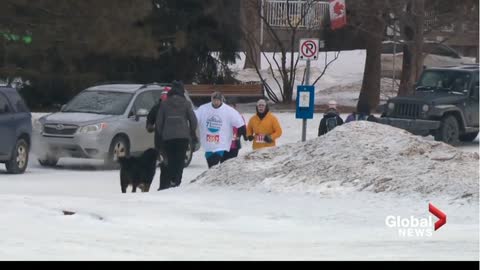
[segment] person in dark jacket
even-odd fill
[[[171,90],[169,91],[167,100],[162,102],[157,114],[156,123],[156,129],[164,146],[164,148],[167,158],[167,176],[170,183],[170,187],[176,187],[180,185],[182,180],[183,170],[185,166],[185,155],[190,141],[197,141],[196,135],[197,119],[191,105],[184,96],[185,90],[182,82],[174,81]]]
[[[319,127],[318,136],[320,136],[324,135],[335,128],[337,126],[343,125],[343,120],[339,115],[338,111],[337,110],[337,103],[334,101],[329,101],[328,106],[328,108],[323,117],[320,123]]]
[[[345,123],[347,123],[355,121],[364,121],[377,122],[377,120],[374,115],[371,115],[369,106],[364,105],[358,107],[356,112],[354,112],[351,114],[347,116]]]
[[[149,112],[148,116],[147,114],[146,127],[147,131],[150,133],[154,132],[154,142],[155,148],[159,154],[158,158],[160,163],[160,182],[159,186],[158,191],[168,189],[170,186],[170,182],[167,176],[167,158],[163,146],[160,135],[155,127],[156,119],[162,100],[164,100],[163,95],[159,100]],[[165,90],[169,92],[170,88],[167,88]]]

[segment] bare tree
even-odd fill
[[[403,62],[400,86],[399,91],[399,96],[411,95],[414,91],[414,84],[418,79],[423,69],[425,57],[430,53],[431,48],[424,46],[424,39],[433,38],[440,43],[447,43],[451,40],[460,40],[460,43],[465,43],[466,37],[466,33],[464,28],[468,28],[469,35],[475,37],[474,39],[478,41],[478,1],[472,0],[468,0],[457,2],[442,0],[412,0],[404,1],[392,0],[390,3],[390,11],[394,18],[392,24],[399,20],[399,27],[394,26],[390,27],[396,31],[394,35],[400,36],[403,41]]]
[[[350,9],[349,25],[353,27],[354,31],[360,31],[364,33],[367,56],[364,77],[357,110],[364,111],[375,108],[379,103],[380,86],[379,65],[378,61],[381,51],[381,42],[384,38],[383,31],[388,24],[394,24],[390,26],[403,41],[403,62],[399,95],[411,95],[414,90],[414,84],[418,79],[422,71],[425,57],[429,54],[429,50],[424,48],[424,38],[428,33],[436,31],[450,25],[457,25],[456,29],[448,35],[442,35],[446,38],[441,42],[459,35],[463,35],[459,28],[468,25],[473,25],[477,32],[478,41],[478,1],[467,0],[461,3],[443,0],[388,0],[381,3],[374,1],[365,2],[353,1],[347,2]],[[428,24],[425,23],[425,14],[433,14],[434,20],[430,20]],[[399,21],[399,27],[394,25]],[[430,26],[425,29],[425,25]]]
[[[283,6],[285,27],[281,29],[274,27],[263,12],[262,1],[258,0],[245,0],[246,10],[251,12],[249,20],[243,20],[246,24],[242,25],[244,36],[248,66],[253,66],[265,87],[267,96],[276,103],[280,102],[289,103],[293,101],[293,92],[298,69],[297,68],[300,59],[298,55],[295,57],[299,36],[312,35],[316,32],[310,30],[299,29],[309,23],[307,17],[310,13],[315,5],[315,1],[305,1],[300,8],[296,10],[298,12],[292,12],[293,4],[299,2],[286,0]],[[280,96],[275,93],[264,76],[261,71],[261,63],[258,52],[264,56],[269,66],[269,71],[273,78],[276,85],[280,91]],[[269,59],[266,54],[267,48],[259,36],[255,23],[261,23],[265,30],[265,36],[272,41],[269,49],[274,52],[272,60]],[[336,53],[333,59],[325,58],[325,65],[321,75],[313,80],[315,85],[324,74],[329,65],[338,58],[339,53]],[[283,38],[280,32],[287,33],[288,39]],[[316,36],[320,35],[317,31]]]

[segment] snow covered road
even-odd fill
[[[424,197],[413,194],[406,195],[362,192],[345,195],[329,195],[263,192],[258,190],[243,191],[220,187],[202,186],[188,183],[208,168],[199,151],[184,173],[183,185],[179,188],[161,192],[154,191],[148,194],[120,194],[119,171],[104,170],[99,161],[67,159],[61,160],[58,169],[43,169],[33,157],[25,175],[7,175],[0,164],[0,203],[1,207],[0,228],[2,235],[0,242],[0,260],[408,260],[479,260],[479,202],[452,201],[441,196]],[[386,220],[388,216],[427,218],[431,216],[428,210],[428,203],[433,203],[448,215],[448,223],[430,236],[401,236],[398,228],[387,227]],[[296,121],[291,113],[278,114],[285,133],[279,144],[296,143],[301,137],[301,121]],[[309,122],[308,137],[314,139],[319,119]],[[461,147],[467,151],[478,152],[478,142]],[[247,153],[251,146],[246,143],[241,154]],[[61,211],[73,211],[75,215],[67,216]],[[154,182],[155,191],[158,184],[158,171]]]

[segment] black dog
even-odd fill
[[[156,167],[158,154],[157,150],[153,149],[147,149],[141,156],[137,157],[130,156],[128,157],[122,157],[118,159],[121,166],[120,175],[120,181],[122,193],[126,193],[127,187],[132,184],[132,192],[135,193],[138,186],[143,192],[149,192],[150,187],[156,171]]]

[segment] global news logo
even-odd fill
[[[432,216],[424,218],[420,218],[412,216],[408,217],[394,216],[387,216],[385,221],[386,227],[397,229],[398,237],[410,238],[433,237],[433,232],[438,230],[445,225],[447,221],[447,217],[445,213],[444,213],[432,204],[429,204],[429,212],[439,220],[434,224]]]

